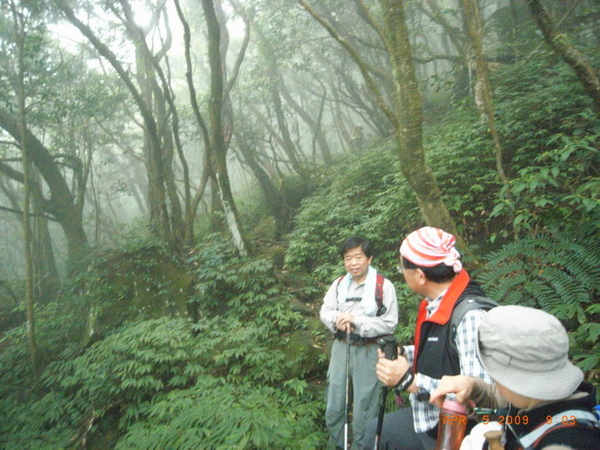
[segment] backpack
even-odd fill
[[[375,294],[375,300],[377,305],[377,309],[376,316],[378,317],[386,313],[387,309],[383,303],[383,284],[385,279],[383,275],[378,272],[376,277]],[[337,281],[337,285],[338,287],[344,276],[341,276]]]
[[[577,428],[590,430],[600,436],[600,425],[599,420],[593,412],[581,409],[571,409],[573,410],[564,411],[551,417],[548,415],[548,422],[544,423],[525,435],[519,438],[519,442],[523,449],[528,450],[535,449],[547,435],[555,431],[566,428]]]
[[[487,297],[476,295],[468,295],[467,298],[462,301],[456,306],[451,315],[449,331],[450,335],[448,341],[458,355],[458,350],[455,343],[456,333],[459,324],[467,312],[472,310],[479,309],[489,310],[500,305],[497,302]]]

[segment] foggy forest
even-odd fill
[[[412,342],[418,302],[397,270],[399,242],[411,231],[429,224],[454,234],[465,265],[495,302],[541,308],[562,320],[571,341],[570,357],[594,386],[600,386],[600,4],[589,0],[0,0],[0,427],[0,449],[327,449],[324,393],[331,335],[319,320],[319,309],[329,284],[345,272],[337,246],[350,235],[368,236],[376,249],[373,265],[395,284],[399,309],[398,342]]]

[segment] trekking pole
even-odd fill
[[[344,430],[344,449],[347,450],[348,448],[348,438],[349,416],[349,396],[350,374],[350,332],[349,328],[346,332],[346,373],[345,396],[345,407]]]
[[[377,343],[387,359],[393,360],[397,359],[398,353],[397,341],[394,336],[390,335],[391,336],[385,336],[377,340]],[[387,386],[383,385],[381,389],[380,402],[380,407],[378,417],[374,449],[379,450],[384,415],[387,395],[388,391]]]

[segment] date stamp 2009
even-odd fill
[[[529,424],[529,415],[516,415],[514,416],[510,415],[502,416],[504,415],[499,415],[493,418],[489,415],[483,415],[482,417],[484,425],[489,423],[493,420],[497,420],[500,425],[518,425],[522,424],[525,425]],[[577,425],[577,420],[576,416],[572,415],[569,416],[565,415],[557,417],[548,415],[546,418],[546,423],[550,425],[554,424],[573,425]]]

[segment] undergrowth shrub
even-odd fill
[[[502,137],[504,156],[504,166],[510,182],[498,195],[491,216],[495,220],[502,218],[510,218],[509,226],[497,234],[501,236],[514,235],[518,236],[535,235],[549,228],[566,230],[570,227],[577,229],[585,222],[596,224],[600,218],[600,180],[597,169],[600,163],[600,121],[593,111],[591,99],[586,95],[571,68],[550,54],[539,53],[536,58],[502,68],[495,76],[497,101],[496,108],[498,129]]]
[[[312,336],[306,328],[306,317],[291,306],[295,299],[278,283],[271,262],[261,259],[236,257],[230,243],[212,236],[187,263],[196,270],[198,288],[191,302],[200,305],[196,323],[185,317],[165,316],[153,320],[143,315],[123,322],[83,348],[80,338],[85,315],[79,318],[76,336],[58,335],[65,315],[56,314],[56,321],[47,320],[40,331],[49,335],[58,334],[45,342],[60,348],[59,339],[72,342],[49,363],[39,378],[27,372],[28,367],[25,328],[18,328],[2,342],[8,346],[1,354],[3,384],[0,389],[4,395],[0,407],[2,416],[0,448],[60,448],[82,445],[129,448],[136,441],[136,448],[168,448],[174,440],[182,439],[183,419],[187,413],[202,411],[198,416],[198,429],[185,429],[190,448],[194,446],[196,436],[217,448],[240,445],[249,448],[289,448],[297,441],[301,448],[316,448],[316,442],[324,442],[322,418],[322,390],[310,385],[304,378],[317,373],[320,379],[324,369],[310,341],[294,342],[300,332]],[[103,298],[91,298],[111,291],[94,288],[95,275],[89,274],[91,284],[78,281],[71,293],[96,301]],[[168,408],[170,414],[157,415],[161,407]],[[222,409],[230,401],[235,405]],[[124,445],[119,441],[126,434]],[[70,329],[62,324],[64,333]]]
[[[187,449],[209,448],[214,449],[262,449],[266,448],[279,449],[313,449],[322,448],[326,438],[323,430],[315,427],[322,413],[316,401],[308,395],[299,396],[285,386],[278,388],[258,385],[245,381],[234,384],[223,379],[203,375],[192,388],[185,390],[176,390],[159,395],[142,407],[139,418],[115,448],[120,449],[168,448]]]
[[[136,418],[141,404],[149,400],[157,392],[193,384],[196,376],[206,370],[201,363],[203,354],[202,347],[198,346],[193,338],[189,323],[182,319],[170,319],[164,318],[130,325],[90,346],[80,356],[64,358],[49,365],[40,378],[41,395],[33,400],[26,410],[30,413],[11,418],[14,431],[11,442],[33,442],[45,435],[49,438],[56,439],[57,448],[67,443],[59,441],[65,438],[77,440],[88,439],[93,430],[85,430],[90,426],[103,420],[108,415],[115,415],[119,421],[119,428],[124,429]],[[33,417],[29,415],[32,410],[37,412]]]
[[[499,229],[503,229],[505,225],[502,220],[489,221],[493,205],[501,186],[496,170],[491,138],[479,120],[469,99],[469,103],[462,102],[443,125],[436,127],[435,132],[427,137],[427,160],[435,174],[443,196],[443,200],[461,235],[468,242],[479,244],[483,236],[487,236]]]
[[[393,276],[397,262],[397,249],[403,234],[421,220],[414,195],[409,190],[400,172],[398,160],[392,142],[369,149],[364,149],[361,153],[345,157],[329,169],[336,174],[330,183],[305,200],[297,217],[294,230],[289,234],[285,262],[288,269],[312,273],[317,280],[329,280],[340,271],[338,247],[345,238],[354,235],[360,235],[370,239],[376,251],[375,266],[388,277]]]
[[[264,259],[241,258],[236,255],[230,243],[214,235],[207,243],[198,246],[198,251],[189,261],[196,269],[196,290],[191,302],[199,308],[201,318],[195,326],[197,332],[205,340],[212,341],[220,352],[214,356],[214,364],[230,374],[271,383],[280,381],[300,362],[284,351],[293,335],[307,328],[307,320],[294,305],[298,300],[277,280],[272,263]],[[314,362],[306,361],[305,370],[310,371],[314,366]],[[308,355],[298,354],[297,358],[305,359]]]

